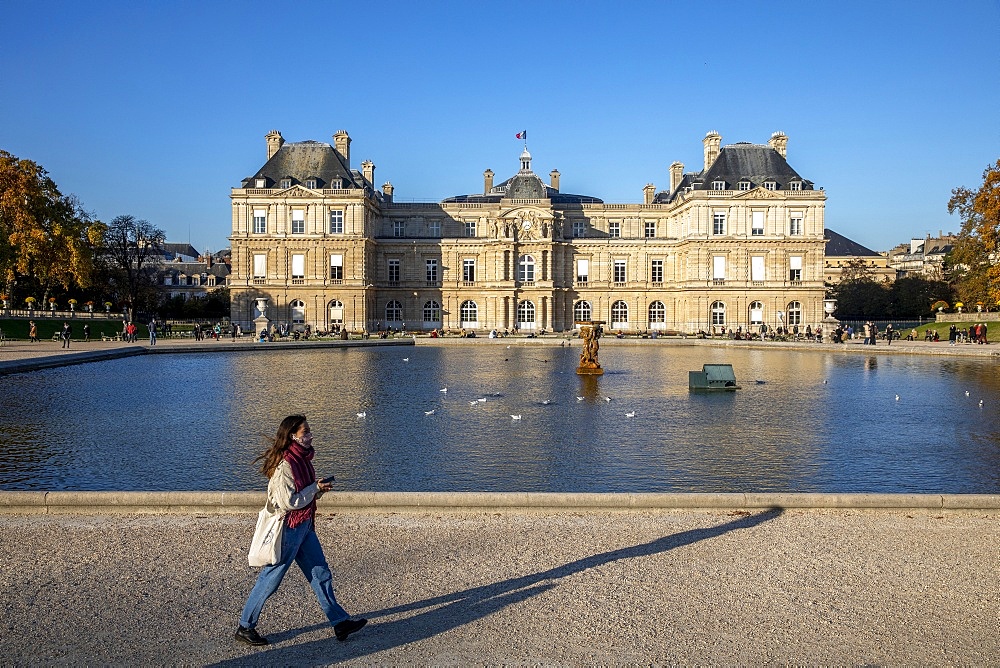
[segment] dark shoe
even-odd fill
[[[342,642],[346,640],[349,635],[359,630],[365,626],[367,622],[367,619],[361,619],[353,620],[349,619],[339,623],[334,626],[334,630],[336,635],[337,640]]]
[[[253,646],[260,646],[269,644],[269,641],[258,633],[255,629],[249,629],[239,626],[235,634],[235,639],[240,642]]]

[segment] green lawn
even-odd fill
[[[121,330],[121,321],[101,318],[76,318],[67,320],[71,325],[73,332],[73,339],[83,339],[83,324],[90,324],[91,340],[100,340],[101,331],[110,336]],[[0,319],[0,330],[5,338],[28,340],[29,319]],[[39,340],[50,340],[55,333],[61,331],[64,320],[59,318],[35,318]]]

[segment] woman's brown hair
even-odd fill
[[[253,461],[254,465],[262,461],[260,471],[265,477],[270,478],[281,462],[286,451],[292,442],[292,437],[306,421],[306,417],[302,415],[292,415],[287,417],[281,422],[274,438],[266,438],[271,446]]]

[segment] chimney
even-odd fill
[[[491,169],[484,170],[484,194],[489,194],[493,187],[493,182],[494,174]]]
[[[718,157],[720,151],[721,137],[716,131],[710,131],[703,140],[704,150],[704,170],[707,171]]]
[[[350,169],[350,146],[351,140],[348,134],[345,130],[339,130],[334,135],[334,147],[336,151],[340,156],[347,168]]]
[[[684,166],[682,162],[676,161],[670,165],[670,193],[673,193],[679,186],[683,178]]]
[[[560,187],[560,174],[558,170],[554,169],[550,173],[550,185],[554,190],[559,191]]]
[[[787,147],[788,137],[782,131],[776,131],[771,136],[770,140],[768,141],[768,145],[776,151],[783,158],[787,158]]]
[[[284,143],[284,140],[280,132],[276,130],[271,130],[265,137],[267,145],[268,161],[279,150]]]
[[[391,203],[394,189],[393,185],[387,181],[382,186],[382,191],[387,201]]]
[[[362,171],[363,175],[366,181],[374,187],[374,179],[373,181],[375,167],[374,163],[368,160],[361,163]]]
[[[653,183],[649,183],[643,188],[644,198],[644,204],[652,204],[655,194],[655,187]]]

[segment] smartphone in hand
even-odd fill
[[[332,483],[336,477],[332,475],[327,477],[322,478],[319,482],[324,483]]]

